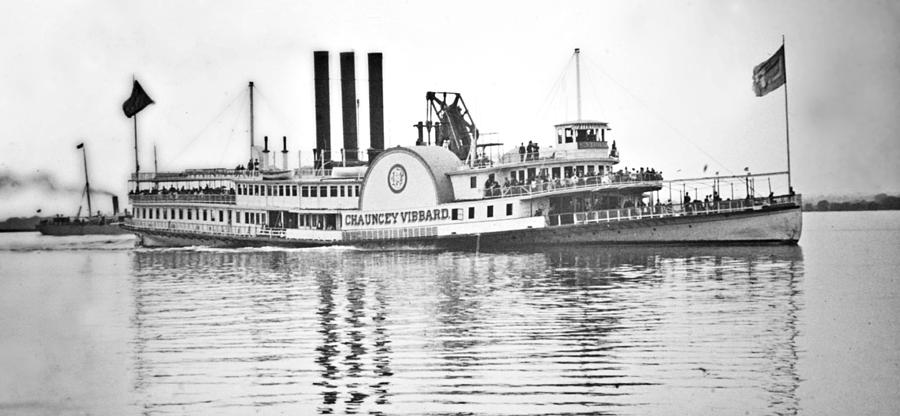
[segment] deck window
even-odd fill
[[[513,204],[511,203],[507,203],[506,206],[506,214],[507,216],[511,216],[513,213]]]
[[[487,217],[492,219],[494,210],[492,209],[495,208],[491,205],[490,205],[488,206],[487,207]]]
[[[298,193],[297,191],[297,187],[296,185],[292,185],[291,188],[291,196],[296,197]]]
[[[320,187],[319,191],[320,197],[327,197],[328,195],[327,190],[327,186],[320,186],[319,189]]]
[[[340,197],[345,197],[345,186],[341,186],[339,187],[340,193]]]
[[[360,188],[359,185],[355,185],[357,186],[354,186],[354,196],[359,197],[359,192]]]
[[[471,176],[470,179],[470,188],[474,189],[477,188],[477,176]]]
[[[221,210],[219,210],[219,222],[224,222],[224,218],[223,211]]]
[[[184,214],[183,209],[179,209],[178,211],[179,215],[179,220],[183,220],[184,218]]]
[[[337,197],[338,195],[338,193],[337,186],[330,186],[330,196],[333,197]]]
[[[475,207],[469,207],[468,210],[468,219],[474,219],[475,217]]]

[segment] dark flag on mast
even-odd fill
[[[774,55],[764,62],[756,66],[753,71],[753,89],[757,97],[761,97],[785,84],[786,80],[786,70],[785,63],[784,46],[782,46]]]
[[[136,79],[133,84],[133,89],[130,97],[123,103],[122,107],[125,114],[129,119],[150,104],[155,103],[146,93]]]
[[[80,149],[84,147],[84,143],[79,143],[76,147],[76,149]]]

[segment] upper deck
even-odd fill
[[[242,169],[215,168],[205,169],[187,169],[183,171],[167,172],[150,172],[132,173],[129,182],[148,183],[173,182],[225,181],[250,180],[299,179],[316,179],[327,178],[336,176],[340,177],[355,176],[361,177],[365,173],[359,174],[354,174],[354,168],[345,168],[325,169],[309,167],[302,167],[297,169],[278,171],[266,171]]]

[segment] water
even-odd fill
[[[896,414],[900,409],[900,330],[900,288],[896,271],[900,266],[900,212],[805,214],[804,236],[799,247],[567,247],[481,254],[343,249],[135,249],[129,236],[48,238],[33,234],[0,234],[0,413],[23,414],[473,414],[519,415],[526,414]]]

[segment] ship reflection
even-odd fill
[[[791,413],[797,411],[797,316],[802,307],[803,256],[800,247],[569,247],[493,253],[374,252],[351,250],[154,250],[134,252],[133,266],[135,390],[146,413],[244,413],[253,409],[268,411],[315,411],[320,414],[462,412],[504,414],[541,413],[565,414],[699,412],[710,408],[749,409],[751,413]],[[718,392],[706,399],[684,403],[698,389]]]

